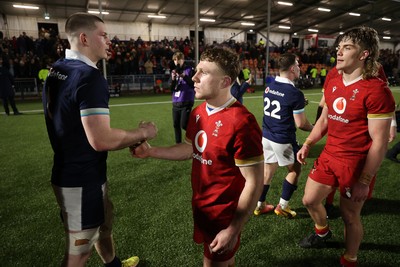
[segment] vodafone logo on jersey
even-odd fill
[[[334,111],[338,114],[343,114],[346,108],[347,103],[345,98],[341,97],[340,97],[336,99],[335,100],[333,103],[333,107]]]
[[[198,151],[202,153],[205,149],[207,145],[207,135],[205,131],[203,130],[201,130],[196,134],[195,139],[195,145]]]
[[[196,135],[194,141],[196,149],[201,153],[203,153],[207,145],[207,142],[208,140],[206,132],[204,130],[200,130]],[[204,159],[202,155],[197,153],[193,153],[193,155],[192,155],[194,159],[199,161],[201,164],[211,166],[213,163],[211,159]]]

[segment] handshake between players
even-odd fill
[[[150,148],[150,144],[147,143],[147,141],[156,137],[158,130],[156,126],[153,122],[149,122],[141,121],[139,124],[139,129],[142,129],[147,132],[148,138],[144,139],[133,145],[129,146],[130,152],[133,157],[144,158],[148,156],[141,155],[143,153],[139,153],[141,156],[136,155],[136,150],[140,145],[141,151],[147,149],[145,148]]]

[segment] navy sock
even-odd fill
[[[297,188],[297,186],[290,183],[285,179],[283,182],[283,186],[281,198],[287,201],[289,201],[293,193]]]
[[[103,265],[106,267],[121,267],[122,265],[122,263],[119,258],[115,256],[113,260],[110,262]]]
[[[266,199],[266,195],[269,190],[270,186],[271,185],[264,185],[263,188],[263,190],[261,195],[259,199],[260,202],[264,202]]]

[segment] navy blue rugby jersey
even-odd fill
[[[50,71],[43,90],[43,104],[48,135],[54,152],[54,158],[51,181],[54,185],[68,187],[82,186],[92,183],[104,183],[106,180],[106,166],[107,152],[97,152],[91,146],[86,136],[81,120],[81,116],[87,116],[99,114],[109,114],[109,106],[108,108],[109,95],[107,82],[99,70],[79,60],[71,59],[60,59],[55,63]]]
[[[288,78],[276,77],[275,81],[271,82],[265,90],[263,94],[264,107],[263,118],[263,137],[274,142],[282,144],[292,143],[296,143],[296,127],[293,114],[304,112],[305,104],[304,94],[298,89],[294,85]]]

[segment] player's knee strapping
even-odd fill
[[[98,241],[99,237],[99,228],[93,228],[95,229],[82,230],[84,231],[76,232],[69,232],[68,235],[68,247],[69,249],[68,253],[72,255],[79,255],[89,253],[92,249],[95,243]]]

